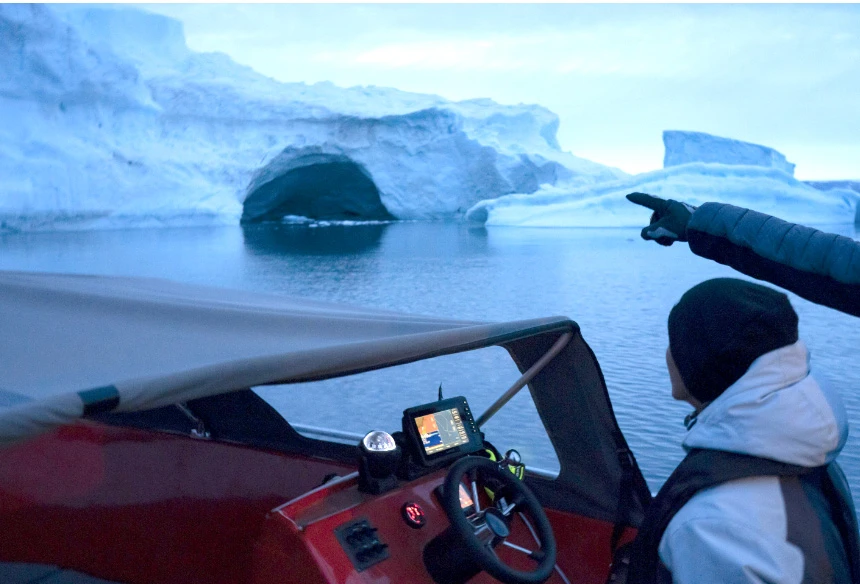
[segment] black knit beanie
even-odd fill
[[[686,292],[670,312],[668,324],[670,350],[679,372],[690,394],[703,403],[714,400],[743,375],[755,359],[768,352],[798,341],[798,318],[786,295],[770,288],[743,280],[728,278],[717,278],[700,283]]]

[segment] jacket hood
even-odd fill
[[[743,376],[700,412],[683,442],[684,449],[703,448],[742,453],[807,467],[823,465],[833,460],[843,448],[848,436],[847,414],[838,394],[817,381],[809,372],[809,352],[802,340],[762,355],[754,361]]]

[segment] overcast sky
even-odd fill
[[[637,173],[662,167],[664,129],[696,130],[775,147],[797,165],[796,176],[802,179],[860,179],[860,4],[801,5],[435,4],[292,4],[232,5],[199,4],[195,5],[146,5],[147,9],[175,17],[183,21],[190,48],[201,51],[221,51],[264,74],[288,82],[330,81],[340,86],[377,85],[459,99],[489,97],[501,103],[539,103],[560,115],[559,140],[562,148],[582,157]]]

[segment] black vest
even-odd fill
[[[839,532],[847,559],[847,566],[843,565],[851,574],[850,582],[860,582],[860,540],[854,507],[844,474],[835,462],[826,466],[811,468],[792,465],[747,455],[719,451],[695,449],[691,451],[668,479],[647,510],[644,520],[633,543],[627,580],[628,584],[650,584],[672,580],[659,559],[658,546],[671,518],[700,490],[737,479],[760,476],[799,477],[807,487],[819,492],[830,506],[830,518]]]

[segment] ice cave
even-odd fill
[[[300,216],[320,220],[384,220],[393,218],[381,201],[379,191],[370,176],[357,164],[346,157],[318,157],[304,162],[296,161],[270,179],[272,172],[267,173],[267,179],[257,186],[253,184],[243,206],[242,223],[271,221],[279,221],[286,216]]]

